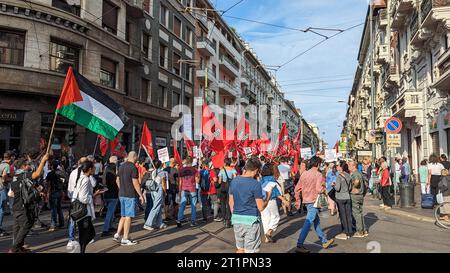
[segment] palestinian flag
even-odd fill
[[[121,106],[108,96],[100,89],[70,67],[68,71],[59,101],[56,108],[57,113],[96,133],[105,137],[112,141],[124,125],[126,117],[125,111]]]

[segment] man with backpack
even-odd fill
[[[201,200],[202,208],[203,222],[207,222],[207,218],[210,213],[211,204],[215,204],[214,207],[214,219],[216,219],[218,215],[217,197],[216,190],[214,184],[218,181],[217,175],[214,170],[209,168],[209,162],[205,160],[202,164],[202,169],[200,172],[200,178]]]
[[[29,162],[23,158],[17,162],[17,168],[14,179],[11,183],[11,189],[9,196],[13,198],[13,213],[14,217],[13,236],[12,248],[9,251],[9,253],[18,253],[29,252],[30,250],[24,246],[24,241],[34,223],[36,215],[35,214],[35,207],[39,199],[39,193],[34,184],[33,181],[42,176],[43,169],[45,164],[48,159],[48,154],[45,154],[42,159],[39,166],[35,172],[31,172],[31,168]]]
[[[185,161],[185,167],[182,167],[179,171],[180,182],[179,189],[181,193],[181,201],[180,208],[178,212],[177,225],[178,228],[181,228],[182,224],[181,223],[184,219],[184,214],[188,199],[190,199],[191,209],[191,217],[190,226],[195,228],[196,224],[196,206],[198,198],[196,185],[200,182],[199,171],[195,168],[191,166],[193,161],[191,157],[187,157]]]
[[[364,196],[366,195],[368,186],[364,180],[363,176],[357,169],[357,165],[355,161],[350,161],[348,164],[349,170],[351,174],[351,179],[352,187],[351,194],[352,214],[355,220],[356,224],[356,232],[352,237],[359,238],[368,237],[368,232],[365,225],[363,211]]]
[[[58,228],[64,228],[64,217],[61,206],[63,187],[63,181],[61,176],[58,172],[59,164],[56,160],[50,163],[50,171],[47,175],[45,179],[49,189],[49,201],[51,212],[51,223],[49,231],[55,231],[58,222]]]

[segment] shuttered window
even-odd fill
[[[431,134],[432,142],[432,151],[435,155],[439,156],[440,152],[439,151],[439,132],[436,132]]]
[[[102,23],[102,27],[109,32],[114,33],[112,34],[117,34],[117,30],[118,12],[118,7],[108,1],[103,1]]]

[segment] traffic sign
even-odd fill
[[[402,122],[398,118],[392,117],[388,119],[385,124],[385,129],[386,133],[394,134],[398,134],[401,131],[402,127]]]
[[[387,134],[387,148],[400,148],[401,146],[401,135],[399,134]]]

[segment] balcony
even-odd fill
[[[144,11],[143,13],[144,7],[144,0],[125,0],[126,5],[127,3],[127,7],[126,11],[128,16],[136,18],[144,18]]]
[[[196,11],[195,14],[195,18],[200,22],[207,28],[208,28],[208,15],[205,13],[198,11]]]
[[[411,89],[405,91],[398,96],[391,107],[393,117],[394,116],[415,117],[419,118],[422,114],[423,110],[422,103],[422,92],[419,92],[415,89]]]
[[[245,106],[249,105],[249,99],[246,97],[241,97],[240,99],[240,103],[241,105],[245,105]]]
[[[399,76],[397,72],[397,69],[395,64],[390,64],[392,65],[387,64],[382,70],[381,74],[381,78],[383,86],[388,87],[393,85],[398,86],[399,80]]]
[[[450,50],[447,49],[446,52],[441,55],[438,59],[436,63],[436,65],[438,69],[439,77],[438,77],[433,85],[433,87],[446,92],[450,91]]]
[[[216,51],[216,45],[211,41],[205,37],[201,37],[197,39],[197,43],[196,43],[198,51],[202,54],[206,56],[214,56],[214,55]]]
[[[398,29],[402,27],[405,23],[407,18],[410,16],[410,12],[414,7],[414,0],[393,0],[391,6],[393,7],[392,10],[392,18],[391,27],[394,29]]]
[[[231,59],[228,57],[224,55],[222,55],[220,56],[219,67],[222,69],[226,72],[232,75],[234,75],[234,77],[238,77],[240,75],[239,70],[239,66],[236,61]]]
[[[388,22],[387,9],[384,9],[380,11],[379,16],[379,25],[382,26],[387,26],[388,24]]]
[[[199,69],[197,70],[196,71],[196,77],[203,81],[205,80],[205,76],[207,78],[208,82],[212,82],[216,81],[216,74],[215,76],[211,69],[208,69],[208,72],[206,73],[205,69]]]
[[[450,0],[423,0],[421,6],[421,11],[422,25],[428,25],[432,23],[432,20],[442,19],[446,19],[450,18],[448,17],[450,10]]]
[[[376,60],[378,64],[383,64],[388,62],[389,58],[389,45],[387,44],[382,44],[378,47],[377,58]]]
[[[246,76],[242,76],[241,79],[241,84],[244,86],[249,86],[250,84],[250,83]]]
[[[219,81],[219,89],[220,91],[224,91],[229,94],[227,95],[223,95],[225,96],[231,96],[235,98],[239,97],[240,92],[240,88],[237,86],[228,82],[224,81],[220,80],[222,81]],[[224,94],[220,94],[222,95]]]

